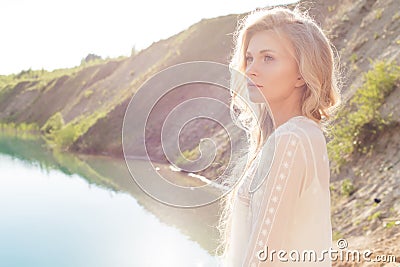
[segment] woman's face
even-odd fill
[[[270,104],[278,104],[293,96],[296,91],[297,87],[302,87],[304,83],[299,72],[297,64],[292,55],[294,55],[294,49],[292,45],[286,38],[282,38],[271,30],[257,32],[251,37],[246,54],[246,74],[248,78],[248,89],[250,100],[256,103],[265,103],[265,99]]]

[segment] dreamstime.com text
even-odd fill
[[[373,251],[368,249],[360,251],[361,250],[351,250],[345,249],[349,246],[346,239],[338,239],[337,244],[338,250],[330,248],[329,250],[322,250],[319,254],[313,250],[305,250],[301,251],[295,250],[290,250],[289,252],[284,250],[272,250],[268,251],[268,246],[265,246],[265,249],[259,250],[257,253],[257,258],[261,261],[266,261],[268,260],[272,262],[278,260],[282,262],[286,262],[290,261],[297,262],[301,261],[304,262],[320,262],[324,261],[329,257],[331,261],[358,262],[364,261],[365,262],[386,262],[384,263],[396,262],[396,255],[377,255],[373,256]]]

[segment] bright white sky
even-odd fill
[[[172,0],[167,1],[157,0],[144,0],[138,1],[126,0],[1,0],[0,9],[0,75],[14,73],[31,68],[51,70],[58,68],[71,67],[79,65],[82,58],[91,53],[106,57],[129,56],[134,45],[138,49],[142,49],[161,39],[165,39],[185,29],[204,18],[210,18],[235,13],[243,13],[259,7],[297,2],[297,0],[200,0],[194,1]]]

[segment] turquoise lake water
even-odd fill
[[[181,209],[167,206],[154,200],[142,192],[131,179],[124,161],[102,157],[86,157],[48,151],[43,147],[43,143],[37,140],[25,140],[1,136],[0,141],[0,266],[28,266],[32,267],[69,266],[117,267],[134,266],[218,266],[217,258],[213,254],[216,244],[217,233],[215,227],[218,216],[216,204],[194,209]]]

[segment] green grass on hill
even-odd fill
[[[38,82],[34,88],[38,89],[47,85],[51,81],[55,79],[59,78],[63,76],[71,76],[77,73],[83,69],[94,66],[104,64],[110,61],[115,61],[116,59],[112,59],[108,58],[106,59],[102,59],[98,58],[93,60],[87,61],[82,61],[80,65],[72,68],[64,68],[58,69],[51,71],[43,70],[34,70],[30,69],[26,70],[23,70],[17,74],[4,75],[0,75],[0,95],[5,88],[14,88],[16,84],[26,81],[29,82],[36,81]],[[127,57],[120,56],[117,60],[121,60]]]
[[[372,69],[363,74],[363,82],[362,87],[358,88],[348,105],[344,106],[337,114],[335,119],[336,123],[331,126],[330,135],[332,139],[328,144],[328,150],[329,156],[333,163],[332,168],[334,172],[339,173],[342,166],[349,161],[351,155],[356,151],[363,153],[372,152],[373,144],[371,137],[375,136],[391,123],[391,117],[383,117],[379,110],[380,106],[384,103],[385,99],[395,88],[397,83],[400,79],[400,66],[395,63],[397,62],[377,61],[370,63],[373,65]]]

